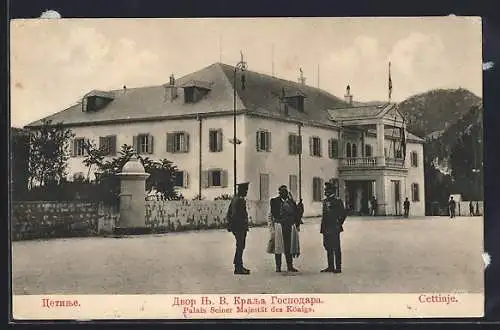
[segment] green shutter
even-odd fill
[[[289,134],[288,142],[289,144],[289,153],[290,155],[294,155],[296,150],[295,139],[295,135]]]
[[[184,135],[184,142],[183,151],[186,153],[188,153],[190,148],[190,137],[189,133],[185,132]]]
[[[116,135],[114,135],[109,137],[110,149],[110,153],[113,157],[114,156],[116,155],[117,143],[117,139]]]
[[[333,158],[333,141],[334,140],[330,139],[328,141],[328,156],[330,159]]]
[[[222,129],[219,129],[217,132],[217,151],[221,152],[223,149],[223,133]]]
[[[257,131],[256,134],[256,151],[261,151],[260,148],[261,136],[260,131]],[[235,141],[232,142],[235,143]]]
[[[267,140],[266,147],[266,151],[270,152],[272,147],[271,136],[271,132],[266,132]]]
[[[226,187],[228,186],[228,171],[226,170],[222,170],[221,173],[221,187],[225,188]]]
[[[170,133],[167,133],[166,136],[166,150],[169,154],[170,153],[174,152],[174,134]]]
[[[147,137],[148,141],[147,148],[147,153],[152,154],[154,153],[154,137],[150,134],[148,134]]]

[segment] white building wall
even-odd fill
[[[260,174],[269,174],[269,197],[277,196],[278,186],[285,184],[289,187],[289,175],[299,175],[299,164],[298,155],[290,155],[288,137],[290,133],[298,134],[298,128],[297,124],[253,117],[247,117],[245,142],[247,140],[246,149],[246,180],[250,181],[249,194],[248,198],[252,200],[260,200]],[[304,216],[315,216],[321,214],[321,202],[313,202],[313,177],[318,177],[326,181],[332,178],[338,178],[338,160],[328,158],[328,138],[338,138],[338,131],[308,126],[301,127],[302,139],[302,197],[305,209]],[[271,131],[271,152],[257,152],[256,147],[256,133],[259,129]],[[309,140],[310,136],[317,136],[321,138],[322,157],[311,157],[309,149]],[[294,196],[297,200],[299,196]]]
[[[178,190],[185,198],[190,199],[198,195],[199,185],[199,122],[194,119],[184,119],[182,120],[170,120],[154,122],[145,122],[88,126],[77,127],[71,128],[76,137],[83,137],[89,139],[98,145],[99,136],[116,135],[117,141],[117,156],[122,145],[127,144],[133,146],[133,136],[144,133],[153,135],[154,143],[153,154],[144,156],[157,160],[165,158],[173,162],[179,169],[188,173],[189,183],[187,188],[178,188]],[[206,199],[212,199],[225,193],[232,194],[233,190],[233,150],[229,140],[233,134],[233,118],[229,117],[214,117],[202,119],[202,169],[220,168],[228,171],[228,186],[223,188],[219,187],[202,188],[202,196]],[[166,133],[185,130],[190,136],[189,153],[167,153],[166,146]],[[223,129],[223,148],[221,152],[209,152],[209,130],[211,129]],[[86,176],[88,168],[82,163],[84,157],[70,157],[68,164],[68,175],[71,179],[74,173],[83,172]],[[245,154],[241,152],[238,156],[238,166],[245,163]],[[243,117],[239,116],[237,120],[238,129],[244,128]]]
[[[423,144],[407,143],[407,149],[406,166],[408,169],[408,175],[406,179],[406,195],[410,202],[410,216],[425,216],[425,191],[424,168],[424,163]],[[417,183],[419,186],[419,202],[412,201],[412,197],[411,186],[412,183]],[[410,157],[412,151],[417,152],[418,162],[418,167],[411,167],[411,155]]]

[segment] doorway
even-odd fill
[[[394,195],[393,199],[394,203],[393,208],[394,206],[394,215],[402,215],[401,210],[401,184],[399,180],[392,180],[393,191]]]
[[[369,215],[370,211],[370,205],[369,203],[370,199],[373,195],[373,181],[369,180],[354,180],[350,181],[346,181],[346,189],[345,204],[347,209],[351,211],[352,214],[357,215]]]

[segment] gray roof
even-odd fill
[[[34,127],[42,125],[42,120],[50,120],[54,122],[61,122],[68,126],[77,125],[87,125],[125,120],[154,120],[164,118],[181,117],[189,115],[225,113],[233,110],[234,67],[221,63],[215,63],[200,70],[176,79],[175,85],[179,87],[177,98],[172,101],[166,99],[168,83],[162,85],[106,91],[92,91],[92,93],[109,97],[114,99],[101,110],[90,112],[83,112],[81,102],[59,112],[29,124],[27,127]],[[289,119],[326,125],[335,125],[331,117],[332,112],[337,116],[353,117],[375,115],[385,109],[374,105],[348,107],[347,103],[335,96],[323,90],[314,87],[256,72],[250,71],[245,71],[245,89],[242,89],[241,72],[237,71],[236,84],[237,97],[236,104],[237,110],[277,117],[285,117]],[[304,101],[304,113],[290,106],[287,115],[283,114],[279,103],[284,91],[286,97],[300,94],[305,96]],[[194,86],[198,86],[211,90],[208,94],[196,103],[184,103],[183,86]]]
[[[372,119],[376,118],[385,111],[385,110],[394,106],[394,104],[384,104],[380,105],[367,105],[346,107],[333,109],[329,109],[328,112],[332,120],[340,121],[342,120],[365,119]]]

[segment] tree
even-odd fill
[[[29,185],[30,189],[37,186],[57,185],[64,181],[66,177],[67,161],[69,157],[69,144],[70,140],[74,135],[70,129],[66,129],[61,122],[54,124],[49,120],[44,120],[43,125],[39,128],[30,132],[29,174]]]
[[[85,160],[86,167],[96,166],[98,174],[97,177],[98,191],[96,192],[105,203],[115,205],[119,202],[120,184],[120,180],[117,174],[120,173],[123,167],[134,155],[138,157],[145,169],[150,175],[146,181],[146,189],[148,193],[154,190],[160,195],[162,199],[171,200],[177,200],[183,197],[175,190],[175,181],[178,170],[174,164],[166,159],[161,159],[157,161],[136,154],[132,146],[127,145],[123,145],[120,150],[117,157],[110,160],[103,161],[103,158],[99,152],[93,145],[89,145],[88,156]]]
[[[90,180],[90,176],[91,170],[93,166],[98,166],[96,167],[102,166],[102,161],[103,163],[105,153],[104,153],[103,149],[100,149],[96,147],[93,143],[86,141],[84,145],[84,148],[86,152],[83,162],[84,165],[88,168],[87,175],[87,180]]]
[[[10,158],[12,193],[13,199],[18,200],[25,198],[28,189],[29,173],[29,134],[24,130],[16,128],[11,128],[11,153]]]

